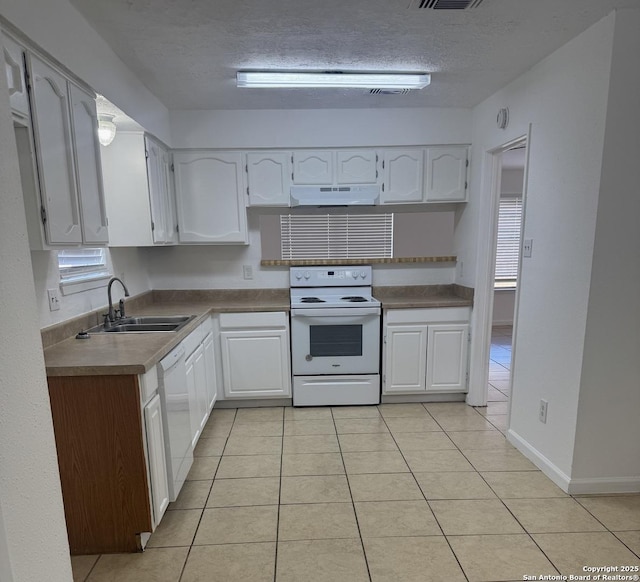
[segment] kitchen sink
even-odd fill
[[[99,325],[87,331],[90,333],[142,333],[165,332],[177,332],[196,316],[142,316],[140,317],[124,317],[113,322],[109,327],[105,328],[104,325]]]

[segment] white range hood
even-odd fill
[[[380,193],[380,189],[378,185],[353,185],[351,186],[292,186],[290,191],[292,207],[299,206],[352,206],[356,205],[365,206],[372,206],[377,204]]]

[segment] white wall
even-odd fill
[[[48,305],[47,289],[59,289],[59,275],[56,251],[32,251],[31,255],[38,307],[40,326],[45,327],[74,317],[81,314],[90,312],[101,307],[107,307],[107,292],[106,285],[98,288],[68,295],[59,294],[60,304],[60,310],[51,312]],[[144,253],[141,249],[116,248],[107,250],[108,262],[112,274],[121,278],[126,284],[131,296],[138,294],[151,289]],[[122,290],[118,284],[113,289],[113,297],[114,301],[122,296]]]
[[[471,191],[475,194],[460,215],[456,233],[458,255],[465,263],[465,273],[457,279],[473,286],[477,276],[475,269],[479,222],[489,220],[486,213],[491,194],[483,161],[488,151],[526,134],[531,123],[529,180],[524,236],[535,240],[533,257],[523,262],[512,397],[511,430],[559,471],[567,475],[571,474],[590,280],[605,125],[614,18],[611,14],[565,45],[522,76],[475,108],[473,112],[473,159]],[[496,113],[502,107],[510,107],[510,123],[506,130],[496,129]],[[541,424],[536,416],[541,397],[549,401],[548,424]]]
[[[0,576],[3,582],[12,582],[52,580],[58,582],[71,581],[72,577],[54,438],[28,246],[17,155],[5,75],[0,75],[0,196],[1,203],[0,224],[0,311],[2,318],[0,337],[0,472]]]
[[[492,319],[493,325],[513,325],[515,304],[515,290],[509,289],[498,289],[494,291],[493,312],[493,317]]]
[[[139,80],[116,55],[73,6],[66,0],[3,0],[0,9],[0,14],[99,93],[103,95],[152,133],[170,146],[171,142],[167,109]]]
[[[625,489],[624,478],[628,478],[627,490],[640,490],[640,384],[640,231],[637,226],[640,215],[640,198],[637,193],[640,182],[640,143],[638,139],[640,91],[640,74],[638,70],[636,55],[640,54],[640,10],[626,10],[616,14],[612,67],[609,90],[607,122],[589,300],[573,471],[572,477],[579,479],[620,479],[620,488]]]
[[[471,140],[471,111],[466,109],[436,108],[336,110],[290,110],[204,111],[170,111],[170,122],[173,148],[271,148],[294,147],[332,147],[396,145],[451,144],[468,144]]]

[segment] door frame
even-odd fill
[[[470,357],[469,388],[466,401],[471,406],[487,406],[489,367],[494,295],[494,279],[496,255],[499,205],[501,186],[502,162],[502,154],[506,151],[522,144],[526,145],[523,191],[523,202],[521,236],[524,231],[529,162],[531,146],[531,124],[527,133],[486,151],[483,158],[481,196],[487,202],[481,205],[478,218],[478,241],[487,241],[486,245],[478,244],[476,258],[477,272],[472,319],[472,328],[475,332],[470,348]],[[511,370],[509,388],[512,387],[515,366],[517,327],[520,293],[521,289],[522,245],[520,245],[520,258],[518,271],[514,313]],[[509,398],[509,406],[507,420],[507,429],[510,422],[511,402],[513,398]]]

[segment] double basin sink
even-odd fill
[[[89,333],[138,333],[161,332],[177,332],[190,322],[195,316],[153,316],[131,317],[125,317],[117,319],[107,327],[102,324],[88,330]]]

